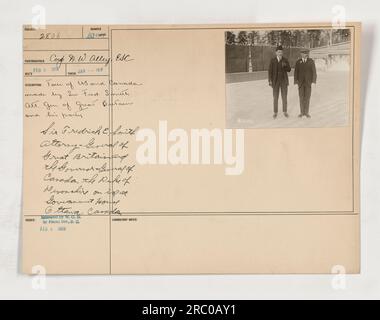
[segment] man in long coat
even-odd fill
[[[296,62],[294,78],[295,85],[299,85],[298,86],[300,105],[300,112],[299,117],[301,118],[304,116],[311,119],[310,112],[310,102],[312,91],[312,86],[316,84],[317,80],[317,75],[315,63],[313,59],[309,58],[309,50],[304,48],[301,52],[301,58]]]
[[[273,94],[274,104],[273,102],[274,113],[273,117],[276,119],[278,115],[278,106],[279,94],[281,90],[281,92],[283,111],[285,117],[289,117],[287,107],[287,100],[289,81],[288,77],[288,73],[291,69],[288,59],[283,56],[283,48],[281,45],[276,48],[276,57],[271,59],[268,71],[268,76],[269,84],[273,89]]]

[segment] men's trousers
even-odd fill
[[[311,85],[300,85],[299,87],[299,91],[300,107],[301,115],[308,115],[309,113],[310,105],[310,101],[312,90]]]
[[[283,112],[286,113],[287,111],[287,100],[288,90],[288,86],[287,84],[282,82],[279,82],[273,85],[273,86],[274,112],[276,115],[278,112],[278,103],[280,91],[281,91],[282,102],[283,108]]]

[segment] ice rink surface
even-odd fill
[[[288,108],[289,118],[283,117],[281,95],[279,99],[279,115],[277,119],[273,119],[273,93],[264,72],[259,75],[243,73],[227,75],[226,94],[227,108],[226,112],[227,128],[292,128],[337,127],[348,126],[350,122],[349,110],[350,106],[350,82],[349,71],[319,71],[317,84],[313,88],[310,106],[310,111],[311,119],[303,118],[298,118],[300,111],[298,92],[298,86],[294,86],[294,80],[293,76],[289,76],[288,103]]]

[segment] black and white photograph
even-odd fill
[[[0,89],[0,291],[0,301],[87,301],[118,300],[127,302],[126,319],[243,319],[253,316],[255,301],[380,300],[380,147],[380,58],[380,1],[329,0],[308,2],[301,0],[190,0],[81,0],[0,0]]]
[[[226,115],[227,127],[234,128],[284,128],[343,127],[349,125],[350,117],[351,86],[352,44],[352,31],[348,28],[339,29],[330,28],[310,30],[301,29],[279,30],[237,30],[225,32],[226,68],[226,97],[227,105]]]

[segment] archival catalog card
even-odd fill
[[[360,162],[360,23],[350,23],[337,29],[330,24],[106,26],[48,26],[43,30],[24,25],[24,169],[23,202],[23,272],[27,274],[43,273],[50,274],[274,274],[360,272]]]

